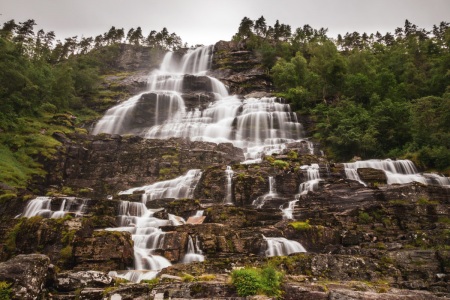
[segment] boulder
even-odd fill
[[[382,170],[370,168],[359,168],[358,167],[357,172],[361,180],[366,183],[372,186],[375,185],[383,184],[387,184],[387,177],[384,171]]]
[[[47,276],[50,264],[50,260],[47,256],[39,254],[30,254],[26,255],[19,255],[7,261],[0,264],[0,281],[4,281],[11,284],[11,287],[13,299],[36,299],[41,296]]]
[[[102,288],[112,286],[114,285],[114,279],[110,276],[102,272],[96,271],[65,272],[57,274],[55,284],[55,289],[60,292],[65,292],[74,291],[78,289],[87,288]]]

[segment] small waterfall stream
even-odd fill
[[[306,194],[309,191],[316,191],[319,185],[319,181],[321,180],[319,170],[319,165],[317,164],[312,164],[309,166],[301,166],[301,169],[306,170],[307,177],[307,181],[304,182],[300,184],[299,189],[299,194],[302,195]]]
[[[188,240],[188,246],[187,251],[182,261],[182,263],[188,263],[198,261],[200,262],[205,260],[203,253],[200,248],[199,244],[198,237],[195,237],[195,244],[194,241],[194,237],[193,239],[191,235],[189,235]]]
[[[263,237],[267,244],[267,249],[264,254],[269,257],[274,256],[286,256],[293,253],[306,252],[305,248],[299,243],[295,241],[280,237],[267,237],[263,236]]]
[[[450,178],[428,173],[420,174],[413,163],[409,160],[390,160],[392,159],[380,160],[374,159],[372,160],[359,161],[351,163],[344,163],[345,171],[347,178],[358,181],[365,185],[366,185],[360,178],[357,172],[357,168],[372,168],[382,170],[385,172],[387,179],[387,184],[404,184],[412,182],[419,182],[425,184],[432,184],[445,186],[450,185]]]
[[[233,204],[232,189],[232,180],[234,173],[230,166],[227,166],[225,171],[227,178],[226,195],[225,199],[224,204],[228,205],[232,205]]]
[[[82,216],[85,212],[88,200],[71,197],[63,197],[58,210],[52,210],[52,202],[55,198],[43,196],[39,196],[34,199],[30,200],[25,208],[23,213],[15,217],[23,217],[30,218],[36,216],[40,216],[46,218],[63,218],[67,214],[71,214],[76,217]]]
[[[252,205],[257,208],[259,209],[262,208],[266,201],[269,200],[273,199],[277,196],[275,184],[275,179],[271,176],[268,178],[269,182],[269,192],[266,194],[259,197],[252,202]]]

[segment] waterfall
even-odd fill
[[[145,186],[128,189],[128,190],[119,192],[119,194],[132,194],[137,191],[143,191],[142,199],[144,203],[151,200],[167,198],[173,198],[177,199],[184,198],[191,198],[193,194],[195,187],[200,179],[201,175],[201,170],[197,169],[193,169],[188,171],[185,175],[175,178],[175,179],[158,182]]]
[[[275,198],[277,195],[275,185],[275,179],[271,176],[267,179],[269,179],[269,191],[268,193],[264,195],[259,197],[252,202],[252,205],[259,209],[260,208],[262,208],[266,201]]]
[[[306,252],[305,248],[298,242],[284,238],[280,237],[267,237],[263,236],[263,237],[267,244],[267,249],[264,254],[269,257],[274,256],[286,256],[293,253]]]
[[[217,79],[206,75],[211,66],[213,46],[209,46],[190,50],[181,58],[171,52],[166,54],[158,70],[151,72],[148,79],[148,90],[125,101],[108,110],[95,126],[91,134],[107,133],[116,134],[134,134],[148,138],[161,138],[182,137],[197,141],[204,141],[218,143],[228,142],[244,150],[245,158],[245,163],[251,163],[260,162],[263,154],[270,155],[282,151],[288,142],[303,141],[303,127],[298,121],[296,114],[291,111],[290,105],[275,97],[248,98],[244,99],[229,94],[225,85]],[[206,108],[186,108],[184,98],[186,78],[199,78],[210,82],[201,88],[201,93],[212,93],[214,97]],[[313,151],[312,144],[307,141],[311,151]]]
[[[233,204],[232,195],[232,178],[234,173],[230,166],[227,166],[226,169],[225,173],[227,177],[226,195],[224,204],[228,204],[229,205]]]
[[[58,210],[54,211],[51,210],[53,198],[44,196],[40,196],[33,199],[28,202],[22,214],[16,217],[23,217],[30,218],[36,216],[40,216],[46,218],[60,218],[64,217],[67,213],[73,213],[77,217],[82,216],[84,213],[87,205],[88,199],[80,199],[72,197],[67,197],[63,198]]]
[[[319,170],[319,165],[317,164],[311,164],[311,166],[301,166],[300,168],[304,170],[306,169],[307,180],[299,185],[299,195],[303,195],[308,193],[308,191],[313,191],[317,190],[319,185],[319,181],[321,180]]]
[[[284,209],[282,204],[280,207],[280,209],[282,212],[283,219],[288,220],[293,219],[293,214],[295,207],[296,204],[299,200],[288,201],[288,206],[285,208]]]
[[[158,227],[171,224],[169,220],[163,220],[153,216],[157,210],[147,209],[144,203],[131,202],[127,201],[120,201],[119,208],[118,222],[120,227],[116,228],[108,228],[105,230],[114,231],[127,231],[131,233],[134,246],[134,269],[120,274],[116,272],[114,275],[120,277],[136,282],[138,282],[143,279],[151,279],[155,277],[160,270],[172,264],[165,258],[154,254],[154,250],[162,248],[164,240],[164,232]]]
[[[352,163],[344,163],[347,178],[362,182],[356,172],[358,168],[372,168],[382,170],[385,172],[388,184],[403,184],[416,181],[425,184],[450,185],[450,180],[446,177],[440,176],[436,174],[420,174],[413,163],[409,160],[393,160],[389,159],[381,160],[372,159],[374,160],[359,161]]]
[[[205,260],[204,256],[201,251],[199,245],[199,240],[196,236],[195,240],[195,244],[192,237],[189,234],[188,241],[188,246],[187,251],[182,261],[184,263],[188,263],[198,261],[200,262]]]
[[[113,271],[112,275],[124,278],[134,282],[139,282],[144,279],[152,279],[158,274],[160,270],[171,265],[169,261],[162,256],[154,254],[158,249],[162,249],[164,245],[164,238],[165,234],[159,227],[169,225],[176,226],[185,224],[185,220],[178,216],[172,214],[168,214],[168,219],[166,220],[155,217],[154,214],[162,209],[148,209],[146,205],[148,201],[165,198],[173,198],[177,199],[186,198],[192,198],[194,190],[200,178],[201,174],[200,169],[190,170],[184,175],[171,180],[162,181],[141,187],[133,188],[118,193],[121,194],[132,194],[136,191],[144,191],[140,202],[120,201],[118,216],[117,216],[119,227],[105,229],[112,231],[127,231],[131,233],[134,244],[134,265],[133,270],[122,272]],[[201,253],[198,244],[192,246],[191,249],[192,258],[186,258],[189,259],[200,261]],[[197,211],[197,215],[202,215],[204,211]]]

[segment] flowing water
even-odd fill
[[[275,184],[275,179],[271,176],[267,179],[269,179],[269,192],[266,194],[259,197],[252,202],[252,205],[257,208],[259,209],[262,208],[266,201],[269,200],[273,199],[277,196]]]
[[[188,240],[188,246],[187,251],[182,261],[182,263],[188,263],[198,261],[200,262],[205,260],[203,253],[200,248],[199,243],[198,237],[194,237],[193,239],[191,235],[189,235]],[[195,242],[194,244],[194,240],[195,238]]]
[[[450,178],[428,173],[420,174],[414,165],[410,160],[393,160],[389,159],[381,160],[372,159],[374,160],[359,161],[352,163],[344,163],[346,175],[348,179],[356,180],[364,184],[361,180],[357,172],[357,168],[372,168],[382,170],[385,172],[388,184],[403,184],[413,182],[419,182],[425,184],[431,184],[447,186],[450,185]]]
[[[226,195],[224,203],[229,205],[233,204],[232,191],[232,180],[234,172],[233,171],[230,166],[227,166],[225,171],[227,178]]]
[[[301,167],[302,170],[306,170],[307,180],[299,185],[299,195],[303,195],[308,193],[308,191],[313,191],[317,190],[319,185],[319,181],[321,180],[319,170],[319,165],[317,164],[311,164],[310,166],[306,165]]]
[[[159,138],[184,137],[193,140],[219,143],[224,142],[230,142],[244,150],[247,163],[260,162],[262,154],[270,154],[281,151],[286,143],[302,140],[303,132],[302,126],[298,121],[296,114],[291,111],[290,105],[275,97],[250,98],[242,99],[234,95],[229,95],[226,86],[218,80],[206,75],[211,65],[213,47],[209,46],[188,51],[181,59],[171,52],[167,53],[159,69],[151,73],[148,80],[148,91],[135,96],[107,111],[105,115],[96,125],[91,134],[107,133],[116,134],[135,134],[148,138]],[[186,84],[186,74],[208,79],[209,83],[203,86],[203,93],[213,93],[214,98],[205,109],[197,108],[187,109],[183,96]],[[139,118],[140,122],[133,122]]]
[[[273,256],[286,256],[293,253],[306,252],[305,248],[299,243],[295,241],[280,237],[263,237],[267,244],[267,250],[265,251],[265,255],[270,257]]]
[[[33,199],[29,201],[22,214],[16,217],[23,217],[30,218],[36,216],[40,216],[46,218],[61,218],[70,213],[76,217],[82,216],[85,212],[87,205],[87,199],[81,199],[70,197],[63,198],[58,210],[52,210],[52,204],[53,198],[51,197],[40,196]]]

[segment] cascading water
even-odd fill
[[[84,214],[87,203],[87,199],[81,199],[70,197],[63,198],[58,210],[52,211],[52,204],[53,198],[49,197],[41,196],[36,198],[29,201],[22,214],[16,217],[23,217],[30,218],[36,216],[40,216],[46,218],[61,218],[70,213],[76,217],[81,216]]]
[[[199,243],[198,237],[195,237],[195,244],[194,242],[194,238],[192,238],[189,234],[188,241],[188,246],[187,251],[182,261],[182,263],[188,263],[198,261],[200,262],[205,260],[203,253],[200,248]]]
[[[233,204],[232,195],[232,178],[234,173],[230,166],[227,166],[225,171],[227,178],[226,195],[224,204],[228,204],[229,205]]]
[[[450,179],[436,174],[420,174],[414,165],[410,160],[393,160],[389,159],[383,160],[375,160],[358,161],[353,163],[344,163],[345,170],[347,178],[350,179],[359,181],[365,185],[361,180],[357,172],[357,168],[372,168],[382,170],[385,172],[388,184],[403,184],[416,181],[425,184],[450,185]]]
[[[282,210],[282,215],[283,219],[288,220],[290,220],[294,218],[293,215],[296,203],[300,200],[297,199],[295,199],[297,200],[289,201],[287,207],[285,208],[284,209],[282,204],[280,207],[281,212]]]
[[[231,142],[236,146],[244,149],[246,161],[244,163],[260,162],[262,154],[270,154],[282,151],[286,142],[300,141],[303,134],[303,127],[298,121],[296,114],[291,112],[289,104],[281,103],[280,99],[273,97],[254,98],[250,97],[243,100],[235,96],[230,96],[224,84],[212,77],[205,76],[211,65],[213,46],[189,50],[182,58],[172,53],[167,53],[159,69],[150,74],[148,82],[149,90],[134,97],[108,110],[104,117],[97,123],[92,133],[136,134],[148,138],[159,138],[184,137],[193,140],[219,143],[224,142]],[[205,93],[214,93],[214,100],[204,109],[197,108],[188,110],[183,99],[185,81],[192,77],[205,77],[210,83],[203,86]]]
[[[263,236],[263,237],[267,244],[267,249],[264,254],[269,257],[274,256],[286,256],[293,253],[307,252],[303,246],[299,243],[295,241],[280,237],[267,237]]]
[[[118,194],[132,194],[137,191],[143,191],[142,199],[144,203],[151,200],[167,198],[174,198],[178,199],[183,198],[191,198],[194,190],[201,176],[201,170],[197,169],[193,169],[188,171],[184,176],[181,176],[174,179],[154,183],[154,184],[134,188],[123,191]]]
[[[312,191],[317,190],[317,189],[319,185],[319,181],[321,180],[319,170],[319,165],[317,164],[311,164],[311,166],[301,166],[301,169],[306,170],[307,177],[307,181],[304,182],[300,184],[299,189],[299,195],[303,195],[309,192],[307,191]]]
[[[260,208],[262,208],[266,201],[275,198],[277,195],[275,185],[275,180],[271,175],[269,178],[269,193],[266,194],[259,197],[252,202],[252,205],[259,209]]]
[[[164,232],[158,227],[169,225],[177,226],[185,223],[183,218],[170,214],[169,213],[167,221],[153,216],[160,209],[149,209],[145,206],[148,201],[165,198],[172,198],[176,199],[185,198],[191,198],[196,185],[201,175],[200,170],[190,170],[184,175],[174,179],[155,183],[144,187],[134,188],[118,193],[121,194],[131,194],[136,191],[145,191],[140,202],[120,201],[118,220],[120,227],[106,229],[112,231],[127,231],[131,233],[134,244],[134,270],[113,273],[113,275],[125,278],[131,281],[138,282],[144,279],[153,279],[161,269],[172,265],[166,258],[154,254],[156,250],[163,248],[164,238]],[[198,245],[194,248],[194,252],[191,259],[200,259],[201,254]]]

